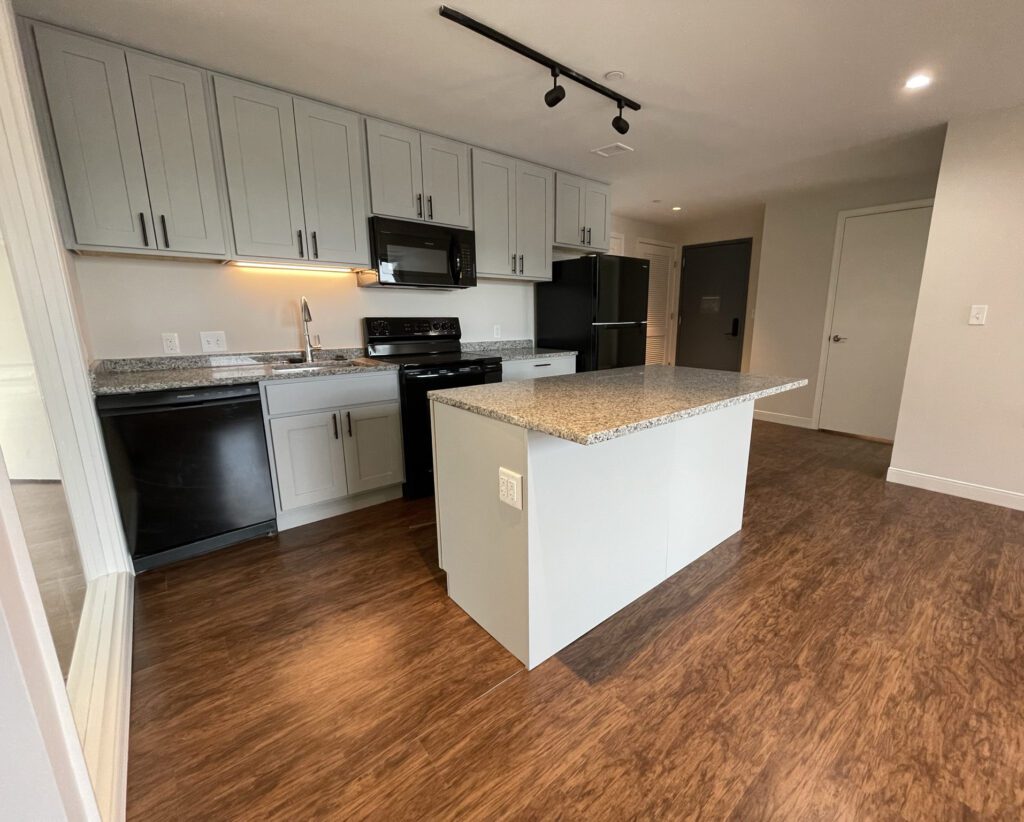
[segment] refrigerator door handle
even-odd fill
[[[591,324],[596,327],[629,327],[647,325],[647,320],[642,321],[609,322],[595,322]]]

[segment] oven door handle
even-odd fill
[[[483,369],[476,367],[448,371],[441,373],[407,373],[404,375],[406,379],[437,379],[467,374],[484,374]]]

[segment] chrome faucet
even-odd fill
[[[306,298],[302,295],[301,300],[301,307],[304,339],[305,343],[304,350],[304,362],[313,362],[313,352],[321,350],[320,335],[316,333],[314,342],[310,335],[309,324],[312,320],[310,309]]]

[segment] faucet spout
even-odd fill
[[[313,352],[321,349],[320,339],[319,334],[315,335],[315,343],[310,334],[309,325],[312,319],[307,299],[303,295],[300,300],[303,327],[304,347],[304,362],[313,362]]]

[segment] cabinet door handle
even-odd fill
[[[146,220],[143,212],[139,212],[139,216],[141,225],[142,233],[142,238],[145,246],[148,247],[150,246]]]
[[[311,233],[312,250],[314,259],[318,259],[319,256],[318,251],[318,244],[317,233],[314,229]]]
[[[422,200],[422,194],[417,194],[417,217],[421,218],[423,217]]]
[[[586,238],[586,231],[585,227],[581,227],[580,232],[581,230],[581,241],[580,239],[581,244],[585,244]]]
[[[519,274],[524,274],[524,255],[520,254],[519,257]]]
[[[297,229],[298,245],[298,253],[300,258],[303,258],[305,256],[304,249],[303,237],[303,233],[302,229]]]
[[[537,368],[544,367],[550,367],[552,363],[535,363],[533,367]]]
[[[347,432],[350,439],[353,435],[352,424],[351,412],[346,412],[347,424]]]
[[[428,219],[433,220],[434,218],[432,204],[432,195],[428,195],[427,199],[428,209]]]
[[[332,413],[333,434],[335,439],[339,439],[339,431],[337,413]]]
[[[513,274],[516,273],[516,255],[514,252],[511,256],[511,271]]]
[[[170,250],[171,245],[170,243],[166,217],[165,215],[161,214],[160,217],[161,225],[164,239],[165,247]]]
[[[587,237],[587,245],[592,245],[591,235],[592,229],[588,227],[586,231]]]

